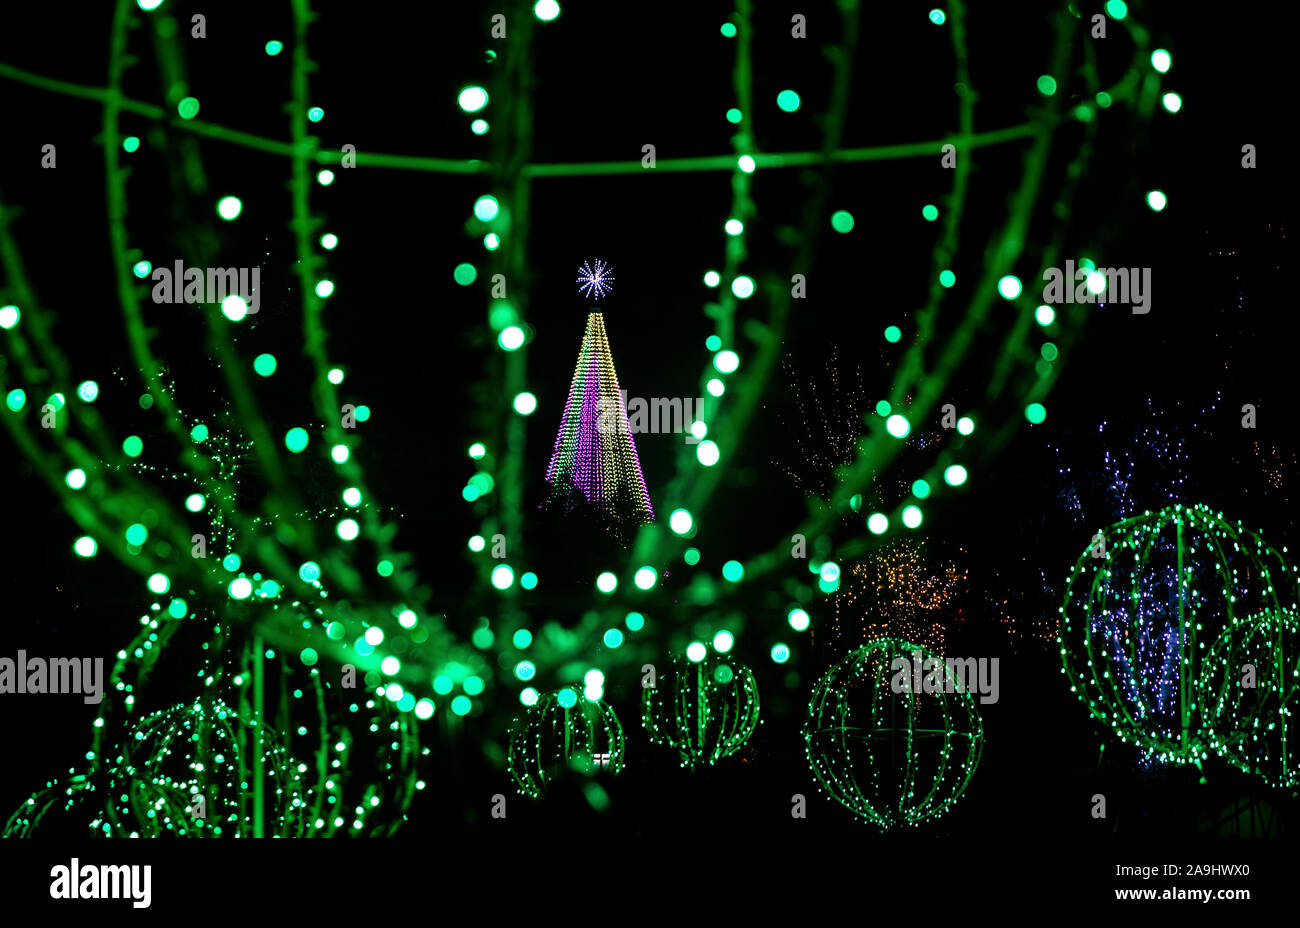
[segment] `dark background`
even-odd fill
[[[1139,123],[1117,108],[1106,114],[1071,225],[1069,255],[1090,254],[1102,266],[1154,268],[1151,313],[1099,307],[1048,400],[1045,425],[1021,430],[993,465],[976,470],[958,503],[930,507],[925,528],[931,554],[955,556],[971,575],[949,651],[1002,657],[1001,702],[983,709],[987,738],[982,763],[964,798],[926,834],[1063,848],[1107,832],[1146,838],[1215,833],[1225,809],[1249,796],[1276,808],[1279,828],[1294,832],[1296,804],[1211,761],[1205,785],[1195,770],[1142,766],[1131,752],[1098,748],[1104,737],[1063,684],[1054,644],[1000,629],[988,601],[1008,594],[1026,622],[1053,614],[1083,530],[1062,505],[1058,466],[1099,474],[1098,424],[1121,437],[1149,421],[1152,402],[1190,443],[1186,498],[1222,508],[1280,547],[1299,541],[1288,494],[1295,475],[1293,294],[1282,290],[1295,261],[1288,230],[1295,179],[1288,146],[1292,15],[1271,4],[1206,13],[1195,4],[1130,4],[1175,62],[1163,84],[1183,95],[1184,111]],[[415,551],[453,626],[467,635],[482,610],[465,596],[475,578],[462,541],[479,528],[460,498],[480,395],[505,408],[487,375],[486,281],[457,287],[450,268],[485,254],[465,222],[487,179],[376,169],[342,171],[332,188],[313,187],[313,209],[342,240],[327,262],[339,290],[328,307],[331,345],[357,393],[377,411],[363,449],[371,483],[407,518],[399,543]],[[536,180],[530,209],[529,386],[541,403],[528,425],[527,500],[536,500],[585,318],[572,279],[581,260],[603,256],[619,278],[605,317],[621,382],[635,396],[693,396],[706,358],[703,271],[721,268],[731,188],[725,173],[652,173]],[[543,804],[512,799],[509,825],[484,821],[489,794],[514,791],[474,744],[504,734],[467,728],[459,741],[438,743],[426,791],[401,834],[418,839],[501,826],[518,838],[574,827],[609,836],[651,834],[689,842],[802,840],[869,836],[813,787],[798,734],[810,685],[839,654],[814,645],[780,671],[760,651],[749,656],[764,694],[764,720],[750,749],[708,772],[689,774],[645,740],[637,719],[635,678],[606,685],[628,733],[627,773],[604,784],[615,802],[605,817],[562,789]],[[534,162],[634,159],[652,141],[660,159],[729,153],[732,49],[718,31],[728,6],[565,3],[560,20],[537,29]],[[60,313],[55,335],[87,377],[137,393],[110,281],[98,104],[1,81],[0,194],[24,212],[16,231],[42,302]],[[490,81],[488,9],[472,4],[387,7],[324,3],[312,32],[312,99],[326,109],[322,146],[455,158],[490,157],[453,101],[460,86]],[[816,370],[832,349],[858,366],[871,401],[888,391],[895,352],[878,334],[920,302],[935,227],[914,220],[920,205],[943,197],[949,178],[925,159],[845,165],[835,170],[829,205],[855,213],[855,232],[820,239],[808,299],[795,305],[786,350],[800,368]],[[6,442],[0,454],[0,485],[8,487],[0,545],[0,594],[6,606],[0,653],[111,654],[126,641],[145,603],[141,581],[104,556],[85,563],[69,552],[73,528]],[[281,371],[258,395],[272,423],[301,414],[307,376],[296,367],[287,158],[204,140],[211,200],[233,191],[244,203],[240,222],[219,229],[228,252],[264,266],[263,310],[241,339],[249,354],[274,349]],[[871,5],[864,19],[844,148],[931,139],[957,129],[948,36],[925,21],[924,5]],[[189,80],[204,119],[269,137],[287,138],[288,53],[267,58],[262,44],[291,34],[284,4],[230,2],[206,9],[208,38],[192,42]],[[753,124],[762,152],[816,149],[830,71],[821,50],[836,19],[828,5],[763,3],[756,24]],[[783,478],[792,394],[778,373],[718,492],[708,550],[742,558],[772,544],[804,511],[800,491]],[[978,4],[968,20],[977,130],[1021,123],[1050,52],[1049,4]],[[45,780],[80,764],[94,711],[74,701],[8,695],[0,709],[0,808],[6,815]],[[0,60],[73,83],[103,84],[109,13],[95,6],[45,4],[0,29]],[[210,204],[179,205],[153,176],[159,146],[181,136],[126,113],[122,128],[143,138],[130,184],[132,241],[151,256],[168,254],[169,227],[187,212],[211,222]],[[749,273],[786,273],[793,251],[780,237],[822,175],[788,168],[754,174],[758,216],[747,223]],[[979,152],[956,273],[969,283],[1021,169],[1019,143]],[[191,333],[156,319],[185,400],[198,404],[215,383]],[[663,435],[637,444],[651,497],[672,474],[672,447]],[[128,96],[158,102],[159,83],[149,55],[127,77]],[[1114,22],[1098,58],[1112,78],[1132,49]],[[1281,487],[1269,486],[1255,442],[1286,463]],[[780,113],[773,100],[787,86],[804,97],[797,114]],[[788,40],[791,12],[808,15],[809,40]],[[1151,186],[1169,194],[1169,208],[1156,215],[1142,203]],[[790,820],[790,794],[809,795],[809,821]],[[1109,819],[1090,819],[1088,796],[1107,793]],[[1029,240],[1047,240],[1052,219],[1038,210]],[[39,168],[44,143],[58,145],[58,170]],[[1240,406],[1258,406],[1258,429],[1242,430]],[[1259,168],[1241,169],[1242,144],[1257,145]],[[1064,132],[1054,159],[1072,154]],[[737,318],[766,310],[752,299]],[[1035,267],[1017,268],[1033,288]]]

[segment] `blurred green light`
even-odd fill
[[[154,573],[147,579],[147,585],[150,591],[158,595],[166,594],[170,588],[170,580],[165,574],[159,573]]]
[[[1038,324],[1045,327],[1051,325],[1055,319],[1055,312],[1052,307],[1044,304],[1037,307],[1035,311],[1035,317]]]
[[[940,272],[939,280],[942,286],[946,288],[950,288],[955,285],[956,279],[956,275],[950,270],[946,269]]]
[[[790,651],[787,645],[782,643],[778,643],[771,648],[770,655],[773,661],[779,664],[786,663],[790,657]]]
[[[944,11],[940,9],[936,8],[930,11],[928,15],[929,21],[936,25],[943,25],[946,19]]]
[[[264,377],[268,377],[275,373],[277,366],[277,361],[274,355],[268,353],[264,353],[257,356],[254,360],[253,364],[255,372]]]
[[[0,328],[5,329],[12,329],[19,321],[21,317],[21,312],[16,305],[7,305],[0,308]]]
[[[26,397],[25,391],[20,388],[10,390],[6,397],[6,404],[9,409],[14,412],[18,412],[22,410],[25,405]]]
[[[91,536],[80,536],[74,544],[74,550],[76,554],[84,558],[89,558],[94,556],[97,551],[97,543]]]
[[[1057,347],[1053,342],[1045,342],[1041,347],[1040,351],[1042,358],[1050,362],[1056,360],[1059,355]]]
[[[706,384],[706,389],[712,396],[717,397],[723,395],[725,388],[724,382],[718,378],[711,378]]]
[[[560,7],[557,0],[537,0],[534,6],[534,13],[539,20],[546,22],[552,21],[557,18],[560,13]]]
[[[840,210],[833,213],[831,217],[831,224],[834,231],[841,233],[848,233],[854,228],[855,222],[854,217],[848,211]]]
[[[706,286],[713,288],[719,285],[721,278],[718,272],[711,270],[705,273],[704,278],[704,282]]]
[[[458,96],[458,104],[462,110],[468,113],[477,112],[487,105],[489,98],[486,90],[478,86],[467,86],[461,90]]]
[[[910,424],[905,417],[899,414],[894,414],[889,417],[886,422],[887,430],[891,436],[900,439],[905,438],[910,432]]]
[[[536,588],[538,581],[538,576],[533,572],[529,571],[522,574],[520,578],[520,584],[523,589],[530,590]]]
[[[1037,88],[1040,93],[1045,96],[1051,96],[1057,91],[1057,81],[1050,75],[1042,75],[1037,80]]]
[[[474,265],[467,263],[461,263],[454,268],[453,277],[456,283],[462,286],[470,286],[477,278],[477,270]]]
[[[283,49],[283,43],[277,40],[271,40],[266,43],[265,48],[265,53],[269,56],[277,56]]]
[[[185,501],[185,506],[188,511],[196,513],[202,511],[205,505],[205,499],[202,494],[194,493],[188,496]]]
[[[122,445],[123,452],[129,457],[134,458],[139,457],[143,450],[143,440],[138,436],[132,435],[124,439]]]
[[[732,22],[725,22],[720,26],[720,31],[723,36],[729,38],[735,37],[737,33],[737,28]]]
[[[1107,15],[1118,21],[1122,21],[1127,15],[1127,6],[1124,0],[1107,0],[1105,7]]]
[[[646,590],[650,589],[655,585],[658,576],[656,571],[653,567],[647,566],[643,566],[636,571],[634,575],[634,583],[636,587],[642,590]]]
[[[603,636],[603,641],[606,647],[613,649],[620,647],[623,642],[623,635],[622,631],[616,628],[607,629]]]
[[[471,126],[471,131],[476,135],[483,135],[487,133],[489,129],[489,123],[485,120],[480,118],[472,121]]]
[[[788,623],[793,630],[798,631],[803,631],[810,627],[810,616],[804,609],[796,607],[790,610],[787,617]]]
[[[1172,59],[1171,54],[1166,50],[1161,48],[1153,51],[1150,58],[1153,68],[1160,73],[1167,73],[1172,64]]]
[[[1036,402],[1028,404],[1025,410],[1025,415],[1028,421],[1034,424],[1039,424],[1045,421],[1046,415],[1045,407],[1041,404]]]
[[[777,97],[777,105],[783,112],[792,113],[799,109],[801,102],[799,96],[795,91],[787,89],[780,92]]]
[[[717,464],[720,458],[720,452],[717,445],[711,440],[703,440],[696,447],[696,453],[698,461],[705,466],[713,466]]]
[[[499,203],[496,198],[490,195],[485,195],[478,198],[474,204],[473,210],[475,217],[484,222],[488,222],[496,218],[499,213]]]
[[[66,473],[65,477],[65,481],[68,487],[75,490],[79,490],[84,487],[87,479],[85,471],[80,468],[73,468]]]
[[[875,411],[877,415],[883,418],[889,416],[892,409],[892,406],[888,400],[881,399],[875,405]]]
[[[686,650],[686,655],[689,660],[696,663],[701,662],[707,654],[706,646],[702,642],[696,641],[690,643]]]
[[[957,425],[958,432],[963,435],[969,435],[973,433],[975,426],[973,420],[969,417],[963,417],[958,420]]]
[[[729,108],[726,112],[726,119],[733,124],[739,124],[743,118],[742,112],[736,108]]]
[[[1176,93],[1171,92],[1163,94],[1162,103],[1166,110],[1171,113],[1178,113],[1182,106],[1182,101],[1180,95]]]
[[[629,612],[625,618],[625,625],[631,631],[639,631],[645,626],[645,618],[640,612]]]
[[[999,280],[998,286],[998,290],[1001,296],[1008,300],[1014,300],[1022,293],[1022,286],[1020,280],[1013,275],[1006,275]]]
[[[188,120],[195,118],[199,112],[200,104],[197,98],[191,97],[185,97],[178,103],[178,113],[183,119]]]
[[[683,554],[683,560],[687,565],[694,566],[698,564],[701,557],[701,553],[698,548],[690,547]]]
[[[670,528],[675,534],[682,535],[686,535],[691,529],[693,525],[693,518],[688,510],[679,508],[675,510],[670,514],[669,523]]]
[[[724,630],[720,630],[715,635],[713,639],[713,648],[720,653],[726,653],[730,651],[734,644],[734,637],[730,631]]]
[[[309,436],[306,430],[300,427],[294,427],[287,432],[285,436],[285,444],[288,450],[293,453],[300,453],[308,446]]]
[[[336,533],[338,537],[345,541],[351,541],[356,539],[359,535],[359,524],[353,519],[348,518],[340,521],[336,527]]]
[[[516,413],[522,416],[527,416],[532,414],[537,408],[537,399],[533,393],[525,391],[516,395],[513,402],[513,407]]]
[[[918,528],[922,521],[922,512],[920,508],[914,505],[909,505],[902,510],[902,520],[905,526],[912,529]]]
[[[913,482],[911,489],[913,495],[920,499],[924,499],[929,497],[931,493],[931,488],[928,482],[924,479],[918,479]]]
[[[740,220],[732,218],[726,221],[724,225],[724,229],[727,234],[731,236],[738,236],[743,233],[744,225]]]
[[[923,207],[922,212],[923,218],[929,221],[934,221],[938,218],[939,212],[938,208],[932,204],[928,204]]]
[[[503,564],[494,568],[491,574],[491,581],[493,586],[501,591],[507,589],[513,584],[514,578],[514,573],[511,567]]]
[[[884,334],[887,341],[891,343],[896,343],[900,340],[902,335],[901,330],[898,326],[891,325],[885,329]]]
[[[599,591],[606,594],[612,593],[617,587],[618,581],[616,575],[611,572],[607,571],[598,575],[596,582],[596,586]]]
[[[733,560],[726,561],[722,568],[722,575],[728,582],[738,582],[743,579],[744,573],[743,565],[739,561]]]
[[[324,116],[324,109],[318,106],[309,108],[307,115],[309,121],[316,123],[321,121]]]
[[[756,163],[752,156],[747,155],[743,155],[738,158],[737,164],[739,169],[744,173],[753,173],[756,168]]]
[[[222,220],[231,221],[238,217],[242,210],[242,203],[239,198],[232,196],[226,196],[219,200],[217,204],[217,211]]]
[[[739,356],[734,351],[728,350],[724,350],[717,353],[714,357],[713,362],[714,366],[719,372],[729,374],[734,372],[738,369],[740,362]]]
[[[867,528],[874,534],[879,535],[884,533],[888,527],[888,519],[886,515],[877,511],[871,515],[867,521]]]
[[[947,467],[944,474],[945,482],[954,487],[962,485],[966,482],[968,475],[966,468],[958,464]]]

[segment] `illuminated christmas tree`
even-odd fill
[[[568,511],[585,510],[622,539],[632,527],[653,521],[654,516],[630,428],[601,312],[590,311],[575,371],[546,476],[549,488],[546,507]],[[604,296],[610,289],[609,267],[597,260],[593,268],[584,262],[578,280],[585,295]]]

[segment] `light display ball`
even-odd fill
[[[1296,723],[1297,701],[1300,697],[1300,614],[1293,610],[1261,613],[1227,628],[1211,648],[1205,665],[1207,673],[1201,688],[1205,695],[1210,743],[1219,756],[1245,772],[1259,775],[1269,786],[1293,788],[1300,784],[1300,735]]]
[[[814,686],[804,730],[808,761],[819,786],[861,819],[885,831],[917,826],[945,814],[965,791],[979,763],[984,737],[983,726],[973,697],[948,662],[918,645],[895,638],[879,638],[857,649],[833,666]],[[932,675],[928,685],[922,675]]]
[[[1281,556],[1258,535],[1203,505],[1177,505],[1121,521],[1093,536],[1071,572],[1061,612],[1059,640],[1064,674],[1091,714],[1124,741],[1135,744],[1162,762],[1199,762],[1211,755],[1213,737],[1202,682],[1219,673],[1208,661],[1211,647],[1243,618],[1296,605],[1296,575]]]
[[[642,722],[651,742],[674,748],[683,766],[711,765],[741,749],[756,729],[759,719],[759,699],[756,678],[749,668],[725,655],[711,654],[696,662],[683,655],[675,655],[655,679],[654,687],[644,687],[642,697]]]
[[[540,798],[548,784],[569,771],[585,774],[600,772],[619,773],[624,767],[625,741],[624,732],[612,707],[603,700],[589,700],[575,687],[568,687],[543,695],[512,723],[509,735],[508,768],[522,796]]]

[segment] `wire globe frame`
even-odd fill
[[[1209,757],[1217,738],[1206,705],[1212,694],[1205,681],[1220,677],[1219,662],[1210,660],[1211,646],[1227,637],[1251,615],[1296,607],[1296,573],[1276,550],[1240,522],[1230,522],[1205,504],[1177,505],[1119,521],[1092,539],[1071,570],[1062,607],[1059,637],[1063,673],[1092,716],[1110,728],[1122,742],[1132,743],[1165,763],[1198,763]]]
[[[520,793],[531,798],[540,798],[548,785],[568,770],[588,775],[602,770],[614,774],[620,773],[625,767],[625,735],[613,708],[603,700],[592,700],[579,693],[577,687],[567,687],[538,697],[538,701],[512,723],[509,734],[508,770]]]
[[[757,682],[751,669],[725,656],[712,654],[697,663],[678,653],[670,659],[668,672],[657,674],[655,686],[642,689],[642,721],[649,741],[675,749],[684,768],[711,765],[743,748],[759,724],[759,698]]]
[[[897,638],[879,638],[849,653],[814,685],[804,730],[808,761],[820,788],[867,823],[886,831],[918,826],[946,814],[966,790],[980,761],[984,738],[983,724],[973,698],[944,659],[919,645]],[[890,685],[903,672],[893,667],[901,657],[911,664],[919,652],[924,666],[942,674],[940,692],[928,693]]]
[[[1293,728],[1297,704],[1300,700],[1300,612],[1289,609],[1255,615],[1229,628],[1210,649],[1201,691],[1206,694],[1210,744],[1220,757],[1242,771],[1260,776],[1271,787],[1294,788],[1300,784],[1300,740]]]

